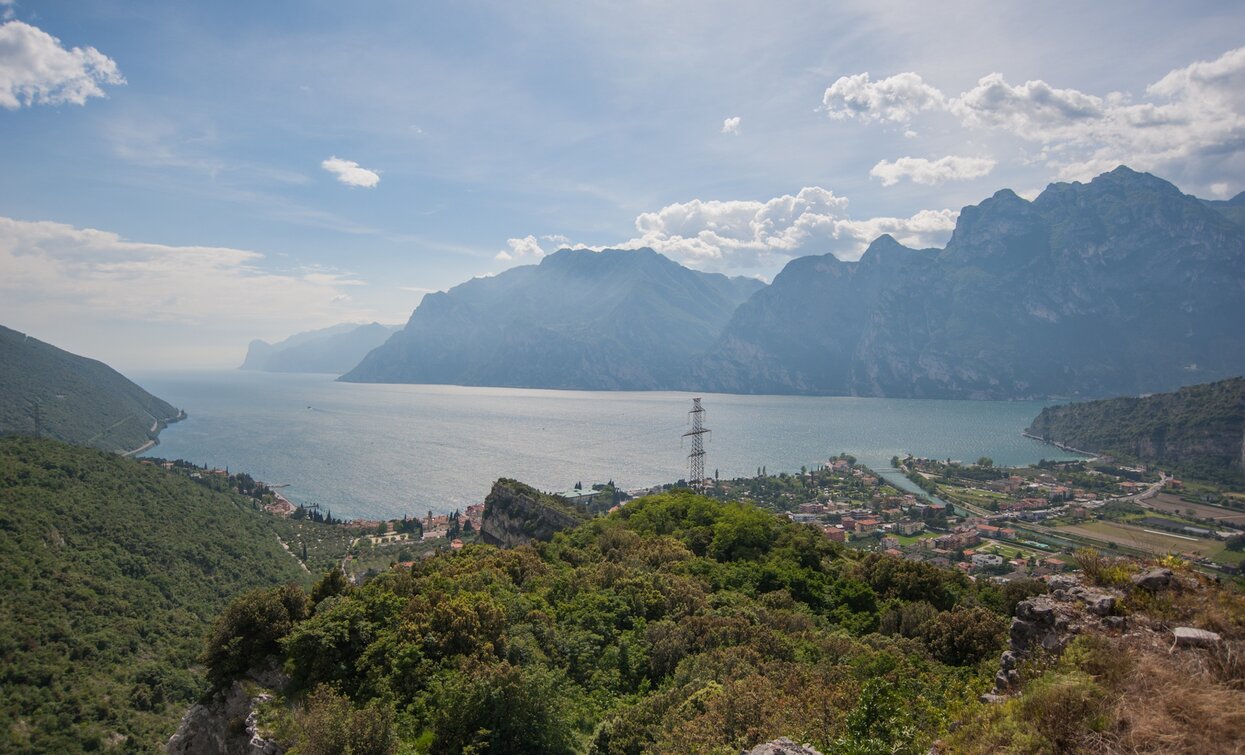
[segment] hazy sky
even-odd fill
[[[343,321],[403,322],[424,293],[532,261],[561,246],[651,246],[694,268],[770,278],[792,257],[829,251],[850,259],[882,231],[915,245],[944,244],[959,209],[1007,186],[1029,197],[1054,180],[1084,180],[1121,163],[1157,173],[1197,196],[1228,198],[1245,188],[1245,3],[1097,2],[618,2],[120,2],[0,2],[0,323],[122,368],[236,366],[252,337],[271,339]]]

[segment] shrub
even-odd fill
[[[350,700],[328,685],[321,685],[311,692],[294,718],[297,742],[289,755],[391,755],[396,752],[398,743],[394,725],[394,715],[392,709],[375,700],[362,707],[355,707]]]
[[[1106,726],[1107,696],[1103,689],[1086,673],[1079,671],[1048,673],[1027,686],[1020,704],[1023,717],[1051,744],[1056,752],[1074,752],[1079,742],[1091,731],[1100,731]]]
[[[951,611],[940,613],[922,625],[923,639],[933,655],[939,660],[950,665],[973,665],[999,653],[1007,623],[1000,615],[981,607],[962,608],[958,607]]]
[[[253,590],[234,600],[217,619],[209,636],[202,660],[207,668],[209,681],[216,687],[222,687],[254,667],[260,666],[281,652],[280,640],[288,634],[295,623],[306,618],[310,610],[310,604],[307,596],[299,586],[292,585],[266,590]]]

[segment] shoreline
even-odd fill
[[[1031,439],[1050,445],[1062,451],[1078,454],[1087,457],[1087,460],[1093,460],[1098,458],[1098,454],[1069,446],[1052,440],[1048,440],[1039,436],[1033,435],[1026,430],[1021,432],[1021,436]]]
[[[152,429],[149,431],[157,434],[155,436],[139,447],[128,451],[123,451],[119,452],[122,457],[132,457],[151,449],[159,444],[159,433],[170,425],[183,420],[188,417],[187,413],[183,410],[179,410],[177,415],[171,418],[166,418],[162,420],[154,420]]]

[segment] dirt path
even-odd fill
[[[285,551],[298,562],[303,571],[310,574],[310,570],[306,565],[290,548],[288,544],[275,533],[274,535]]]

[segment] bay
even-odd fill
[[[635,392],[600,392],[442,386],[338,383],[331,375],[223,372],[157,373],[136,376],[145,389],[187,411],[189,418],[164,430],[150,455],[242,471],[271,484],[287,484],[282,493],[295,502],[318,503],[342,518],[389,518],[459,509],[482,500],[497,477],[512,477],[552,492],[611,479],[627,490],[685,478],[689,444],[683,441],[693,394],[703,397],[706,426],[712,430],[706,445],[706,472],[727,477],[800,470],[844,451],[884,473],[892,456],[913,455],[971,461],[989,455],[997,464],[1018,465],[1071,456],[1020,434],[1047,402],[1007,402]]]

